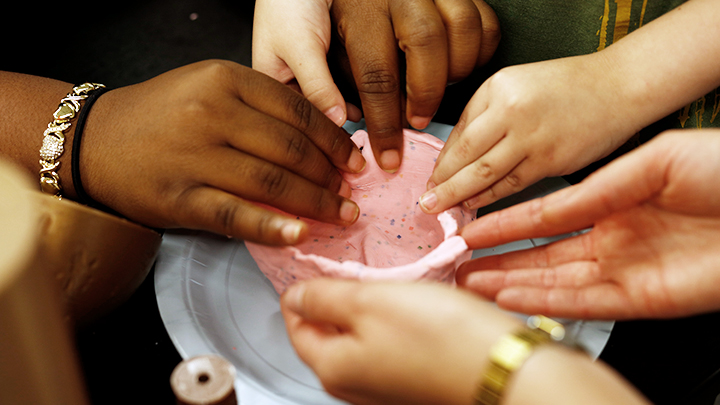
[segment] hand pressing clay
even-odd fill
[[[435,280],[452,283],[457,266],[472,256],[465,242],[457,233],[459,228],[474,220],[474,212],[458,206],[437,215],[423,214],[418,204],[419,197],[424,193],[436,159],[444,143],[434,136],[406,129],[404,133],[404,156],[400,169],[392,175],[380,169],[371,152],[367,131],[358,131],[351,137],[361,150],[367,162],[365,170],[358,174],[342,173],[352,188],[352,198],[360,207],[360,216],[355,225],[344,227],[304,219],[310,224],[310,236],[305,242],[292,247],[272,247],[246,242],[246,246],[261,270],[280,294],[295,281],[321,276],[358,279]]]

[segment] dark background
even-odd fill
[[[44,9],[34,5],[21,5],[17,13],[4,13],[17,21],[0,27],[4,49],[0,56],[0,69],[50,77],[73,83],[92,81],[103,83],[111,88],[134,84],[188,63],[211,58],[229,59],[250,67],[253,1],[187,0],[155,0],[105,3],[82,1]],[[151,273],[136,293],[122,306],[103,318],[81,328],[77,335],[78,348],[92,402],[96,404],[175,404],[169,384],[170,373],[181,360],[166,332],[159,315]],[[601,357],[628,379],[656,404],[713,404],[720,390],[720,377],[715,372],[720,369],[720,313],[675,320],[618,322]],[[477,76],[450,87],[435,120],[452,125],[481,79]],[[567,178],[573,183],[587,174],[587,170]]]

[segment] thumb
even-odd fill
[[[344,328],[348,328],[352,322],[352,312],[349,305],[338,305],[338,303],[348,302],[348,298],[355,296],[359,282],[318,278],[297,283],[289,287],[280,299],[283,310],[293,312],[307,321],[319,323],[329,323]]]
[[[253,57],[252,68],[257,71],[262,73],[284,84],[286,84],[294,78],[294,73],[281,58],[271,52],[263,51],[253,51]]]

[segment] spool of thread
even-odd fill
[[[237,397],[234,389],[235,373],[235,367],[221,356],[211,354],[192,357],[178,364],[171,375],[170,382],[179,405],[237,405]]]

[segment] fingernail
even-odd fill
[[[359,215],[359,207],[353,202],[349,200],[345,200],[341,205],[340,210],[340,218],[344,221],[348,223],[354,223]]]
[[[288,244],[295,244],[298,240],[301,233],[304,225],[302,223],[298,223],[293,221],[291,223],[290,221],[283,225],[281,230],[281,234],[284,241]]]
[[[435,193],[433,192],[427,192],[420,197],[419,202],[422,208],[426,211],[430,211],[434,209],[436,207],[437,203],[437,197]]]
[[[393,173],[397,171],[400,165],[400,156],[399,151],[393,149],[382,151],[380,158],[380,165],[383,170],[390,173]]]
[[[349,159],[347,163],[349,169],[355,173],[363,171],[366,165],[366,162],[362,154],[357,148],[353,148]]]
[[[350,198],[352,194],[352,189],[350,185],[344,180],[343,180],[339,191],[338,194],[346,198]]]
[[[283,295],[283,300],[289,310],[298,313],[302,311],[303,301],[306,288],[303,283],[298,283],[289,287]]]
[[[428,190],[428,191],[436,187],[436,184],[433,182],[432,181],[428,181],[426,186],[426,190]]]
[[[334,106],[324,112],[324,114],[336,124],[336,125],[341,126],[344,124],[345,118],[344,116],[345,114],[343,110],[340,106]]]
[[[362,111],[356,106],[355,105],[350,103],[346,103],[347,113],[347,119],[353,122],[359,122],[362,117]]]
[[[426,117],[414,116],[410,118],[409,123],[413,128],[418,129],[425,129],[429,124],[431,120],[431,117]]]

